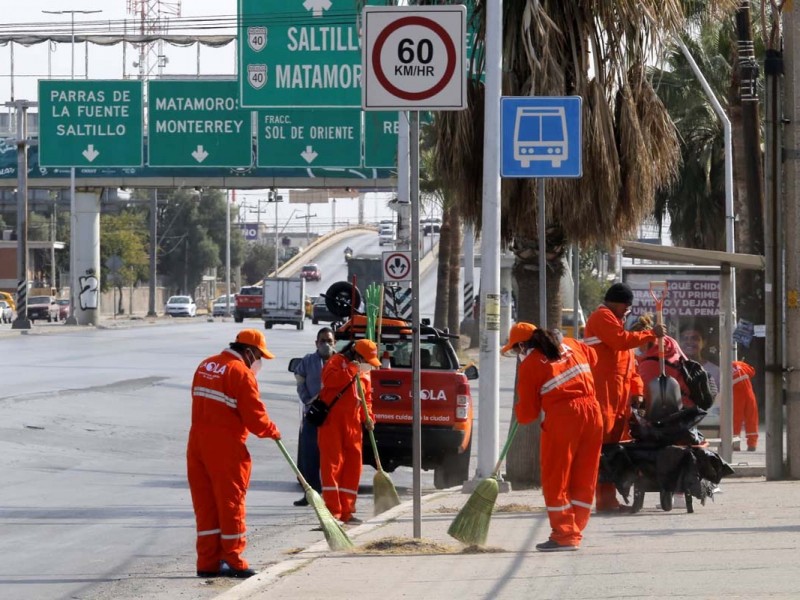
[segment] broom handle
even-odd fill
[[[378,346],[378,349],[380,349],[381,336],[382,330],[383,310],[384,298],[384,285],[381,285],[380,289],[379,300],[378,316],[376,342]]]
[[[663,325],[663,304],[667,289],[666,282],[659,282],[650,282],[650,292],[656,303],[657,317],[657,325]],[[661,336],[658,340],[658,352],[660,372],[661,377],[665,377],[665,357],[664,338]],[[661,294],[657,294],[655,290],[661,287]]]
[[[510,448],[510,446],[517,431],[518,427],[518,423],[514,417],[511,424],[506,442],[501,452],[500,456],[493,472],[493,477],[498,478],[502,464]]]
[[[379,471],[383,471],[379,457],[376,441],[372,430],[368,430],[370,440],[378,472]],[[365,397],[361,383],[360,375],[355,377],[362,407],[365,413],[365,419],[370,419],[369,414],[365,399]]]
[[[310,489],[310,486],[305,479],[294,461],[291,456],[288,452],[281,440],[275,440],[276,443],[292,469],[294,471],[304,490],[307,491]]]

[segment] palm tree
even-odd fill
[[[626,237],[653,209],[656,192],[674,181],[680,157],[676,130],[646,74],[645,63],[653,49],[662,45],[665,37],[680,32],[685,23],[684,3],[677,0],[505,0],[503,12],[503,94],[510,96],[545,95],[556,96],[577,95],[583,98],[583,178],[575,180],[550,179],[546,183],[547,312],[549,324],[560,322],[559,282],[564,254],[570,243],[611,247]],[[470,77],[468,110],[437,116],[437,171],[454,195],[461,218],[481,228],[484,90],[480,82]],[[505,180],[502,191],[502,237],[515,253],[520,320],[536,321],[538,311],[538,270],[536,218],[536,182],[529,180]],[[538,485],[538,427],[522,427],[510,452],[507,470],[514,486]],[[476,14],[481,23],[477,44],[485,39],[485,1],[476,2]],[[708,5],[730,4],[722,0]]]

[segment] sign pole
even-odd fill
[[[421,389],[420,354],[420,282],[419,245],[420,239],[419,216],[419,111],[409,111],[410,122],[409,133],[409,154],[410,186],[412,255],[411,268],[412,310],[412,365],[413,369],[412,396],[413,409],[412,414],[413,521],[413,538],[421,538]]]
[[[539,287],[539,327],[548,328],[547,321],[547,304],[546,281],[546,213],[545,190],[545,180],[542,178],[538,180],[537,192],[537,208],[538,216],[537,220],[538,244],[539,255],[538,260],[539,273],[538,277]]]
[[[17,201],[17,280],[16,317],[12,325],[12,329],[31,329],[31,322],[28,318],[27,309],[28,277],[28,225],[27,221],[28,209],[28,189],[27,180],[28,176],[27,143],[27,109],[36,104],[25,100],[20,100],[10,104],[16,108],[17,128],[17,166],[18,174]]]

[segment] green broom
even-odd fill
[[[373,478],[373,493],[374,515],[378,515],[400,504],[399,496],[393,483],[388,474],[383,471],[379,457],[377,446],[373,430],[368,431],[372,447],[377,470]],[[361,403],[367,419],[369,419],[369,414],[360,378],[357,375],[356,379]]]
[[[309,504],[314,510],[318,518],[320,525],[330,549],[335,551],[352,549],[354,545],[335,517],[329,511],[320,495],[310,486],[300,472],[294,461],[286,449],[281,440],[276,440],[278,447],[295,473],[305,492],[306,498]]]
[[[494,471],[491,476],[482,480],[478,485],[451,524],[448,530],[448,535],[468,545],[484,545],[487,539],[490,521],[499,491],[499,479],[501,466],[510,447],[518,427],[517,419],[512,419],[507,440],[502,450]]]

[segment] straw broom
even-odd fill
[[[393,483],[388,474],[383,471],[379,457],[377,446],[373,430],[368,431],[372,447],[377,470],[373,478],[373,493],[374,515],[380,514],[400,504],[399,496]],[[369,414],[363,389],[361,383],[360,376],[356,376],[356,380],[362,407],[365,413],[366,418],[369,419]]]
[[[480,482],[451,524],[448,530],[448,535],[468,545],[484,545],[487,539],[490,521],[499,491],[499,479],[501,466],[509,449],[518,427],[517,421],[513,418],[508,437],[492,475]]]
[[[276,440],[277,445],[292,469],[295,473],[305,492],[306,498],[309,504],[314,510],[318,518],[320,525],[330,549],[335,551],[352,549],[354,545],[335,517],[329,511],[320,495],[310,486],[300,472],[294,461],[286,449],[281,440]]]

